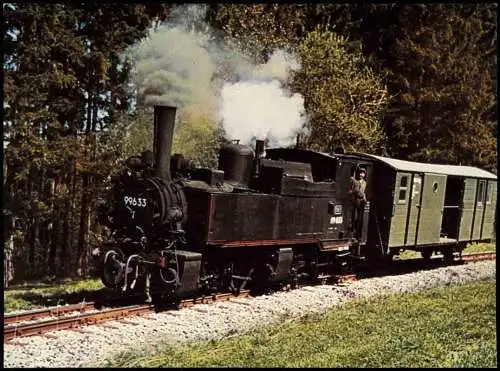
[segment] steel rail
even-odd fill
[[[63,318],[50,319],[45,321],[27,324],[17,324],[4,327],[4,342],[19,337],[38,335],[55,330],[60,330],[72,328],[84,325],[93,324],[97,323],[101,321],[119,319],[124,317],[152,312],[154,309],[152,305],[135,305],[126,307],[101,310],[102,311],[91,313],[85,313],[80,315]]]
[[[460,260],[464,261],[465,262],[484,261],[489,260],[495,260],[496,258],[496,252],[480,252],[478,253],[471,253],[462,255]]]
[[[83,303],[52,307],[45,308],[19,313],[8,314],[4,314],[4,325],[8,325],[19,322],[34,320],[46,317],[57,316],[61,316],[69,313],[78,311],[83,312],[88,310],[95,309],[96,302]]]

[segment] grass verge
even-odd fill
[[[495,367],[497,362],[496,339],[496,284],[494,280],[484,281],[402,295],[395,295],[348,303],[325,314],[312,316],[290,323],[262,328],[250,334],[219,340],[171,346],[161,346],[154,354],[138,353],[125,353],[110,362],[109,367]]]
[[[80,299],[84,299],[88,301],[92,301],[91,297],[96,293],[101,291],[104,287],[100,279],[88,279],[83,280],[68,282],[52,286],[26,289],[20,288],[4,291],[4,312],[33,309],[42,306],[46,306],[70,303],[78,303]]]

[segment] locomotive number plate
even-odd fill
[[[343,222],[343,217],[341,216],[337,216],[339,217],[331,217],[330,220],[330,224],[342,224]]]
[[[123,200],[125,205],[128,206],[147,207],[147,202],[146,198],[134,197],[128,196],[124,196]]]

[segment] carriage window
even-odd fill
[[[403,176],[401,179],[400,183],[400,187],[407,187],[408,181],[408,176]]]
[[[417,175],[416,174],[413,181],[412,192],[412,200],[419,194],[421,185],[421,178]]]
[[[485,194],[484,190],[485,182],[483,181],[479,181],[478,185],[477,204],[478,206],[482,206],[482,205],[484,201]]]
[[[400,180],[399,192],[398,203],[405,203],[406,201],[407,196],[408,180],[408,176],[402,176]]]
[[[492,201],[493,185],[491,182],[488,182],[487,193],[486,200],[486,204],[491,204]]]

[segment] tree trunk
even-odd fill
[[[47,222],[47,215],[39,215],[37,222],[38,226],[38,234],[37,238],[38,244],[37,258],[38,268],[38,272],[37,277],[41,278],[43,276],[47,273],[48,244],[47,237],[48,239]],[[46,204],[49,203],[48,198],[49,198],[45,189],[45,178],[46,172],[43,166],[40,170],[40,175],[39,182],[38,186],[39,202]]]
[[[35,261],[36,263],[36,239],[38,234],[37,221],[35,215],[37,211],[34,210],[33,195],[36,193],[33,191],[34,185],[33,168],[31,168],[30,173],[31,175],[28,180],[28,192],[27,197],[30,202],[29,209],[31,212],[29,223],[29,238],[28,253],[26,257],[27,265],[24,270],[29,273],[25,274],[26,277],[32,278],[36,270]]]
[[[85,258],[84,256],[87,244],[88,236],[88,224],[90,209],[90,195],[91,177],[89,173],[85,172],[83,175],[81,204],[77,251],[77,275],[81,277],[84,271],[84,267],[83,267]],[[84,157],[89,160],[91,156],[90,153],[89,146],[91,146],[91,134],[92,130],[94,109],[93,105],[94,101],[91,89],[89,89],[88,94],[87,119],[86,127],[85,146],[85,152]]]
[[[62,248],[60,254],[60,276],[65,276],[69,274],[68,269],[70,266],[67,261],[72,258],[69,253],[72,249],[72,223],[74,215],[76,194],[76,173],[74,165],[73,165],[67,176],[67,192],[65,196],[65,208],[66,212],[64,217],[63,228]]]
[[[7,288],[10,282],[14,277],[13,255],[14,249],[14,238],[13,234],[15,225],[14,224],[14,218],[12,214],[7,216],[4,213],[4,230],[6,238],[5,242],[4,253],[4,288]]]
[[[90,194],[89,190],[90,182],[90,175],[85,174],[83,179],[82,190],[81,208],[80,215],[80,221],[78,238],[77,261],[77,271],[78,276],[82,276],[84,273],[84,258],[87,243],[88,239],[88,225],[90,209]]]
[[[59,205],[57,201],[56,202],[57,186],[58,184],[57,179],[52,179],[50,190],[51,190],[51,210],[52,208],[51,217],[51,228],[50,245],[48,261],[47,267],[49,268],[49,272],[56,275],[57,271],[56,260],[60,224]]]

